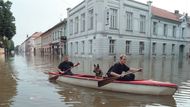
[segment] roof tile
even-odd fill
[[[163,9],[152,6],[151,9],[153,15],[164,18],[176,21],[179,21],[180,14],[176,14]]]

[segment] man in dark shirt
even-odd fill
[[[139,69],[135,68],[132,68],[127,66],[126,63],[127,59],[126,55],[121,55],[120,58],[119,62],[115,63],[108,71],[107,75],[109,76],[107,77],[118,77],[117,81],[118,80],[130,81],[135,79],[135,75],[133,73],[134,72],[142,71],[142,68],[137,68]],[[128,74],[123,74],[123,71],[126,72],[128,71],[133,72]]]
[[[72,62],[68,60],[68,56],[64,56],[64,61],[59,64],[58,69],[60,69],[63,73],[63,75],[73,75],[72,71],[71,73],[71,68],[75,66],[74,65],[73,62]],[[65,71],[65,72],[64,73],[64,71]]]

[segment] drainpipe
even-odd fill
[[[149,54],[148,59],[149,57],[148,71],[149,74],[152,75],[152,67],[151,69],[152,63],[152,41],[151,28],[151,17],[152,19],[151,5],[152,1],[149,1],[147,2],[148,6],[148,13],[149,11],[148,16],[148,37],[147,37],[149,40],[149,51],[148,56]]]
[[[69,50],[71,48],[71,44],[69,48],[70,36],[69,38],[70,34],[70,17],[69,13],[71,9],[72,8],[67,8],[67,18],[66,31],[67,31],[66,34],[67,38],[66,45],[66,55],[69,55],[73,57],[71,52],[73,51]]]
[[[148,37],[150,41],[149,42],[149,53],[148,54],[150,59],[152,56],[152,38],[151,31],[152,33],[151,24],[152,20],[151,22],[152,15],[151,6],[152,1],[149,1],[147,2],[148,6],[149,13],[148,16],[149,20],[148,21]]]

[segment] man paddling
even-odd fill
[[[72,62],[68,60],[68,56],[64,56],[64,61],[60,63],[58,67],[59,71],[58,73],[53,72],[49,72],[50,75],[56,75],[54,76],[49,78],[50,81],[55,81],[59,76],[64,75],[73,75],[73,72],[72,74],[71,69],[81,64],[79,62],[74,65],[73,62]]]
[[[118,77],[117,80],[126,81],[130,81],[135,79],[135,74],[133,74],[133,72],[138,72],[142,71],[142,68],[132,68],[127,66],[126,64],[127,60],[127,56],[125,55],[120,55],[119,60],[120,58],[119,62],[115,63],[112,67],[111,66],[107,73],[108,77]],[[130,71],[131,73],[127,74],[123,74],[123,71],[126,72]]]
[[[72,71],[71,73],[71,68],[75,66],[73,63],[74,62],[69,61],[69,60],[68,56],[64,56],[64,61],[59,64],[58,69],[63,72],[60,72],[64,75],[73,75]],[[64,71],[65,71],[65,72],[64,73]]]

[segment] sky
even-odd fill
[[[72,8],[82,2],[84,0],[8,0],[13,3],[11,9],[12,13],[16,20],[15,22],[16,26],[16,34],[13,38],[15,45],[19,45],[25,41],[27,37],[27,35],[30,36],[34,33],[37,32],[44,32],[58,23],[62,20],[67,17],[67,8]],[[169,11],[174,13],[174,10],[179,10],[180,13],[188,13],[189,17],[190,15],[190,6],[187,5],[190,4],[190,0],[150,0],[152,1],[152,5]],[[135,0],[144,3],[145,3],[149,0]]]

